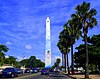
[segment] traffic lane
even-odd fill
[[[66,75],[64,75],[60,73],[52,73],[49,75],[49,79],[73,79],[71,78]]]
[[[68,76],[60,74],[61,73],[51,73],[48,75],[42,75],[39,73],[35,73],[37,74],[21,74],[17,77],[13,78],[12,79],[73,79],[68,77]],[[10,79],[12,78],[0,78],[1,79]]]
[[[34,74],[30,74],[22,76],[20,76],[12,79],[31,79],[31,77],[41,74],[39,73],[32,73]]]
[[[15,79],[73,79],[68,77],[68,76],[60,74],[61,73],[51,73],[48,75],[35,74],[29,76],[18,78]]]
[[[13,79],[15,79],[21,77],[32,75],[32,73],[25,73],[21,74],[18,74],[18,77],[17,77],[11,78]],[[12,79],[6,77],[2,78],[0,78],[0,79]]]
[[[48,79],[48,76],[47,75],[41,75],[39,74],[39,75],[31,75],[31,76],[27,76],[28,77],[20,78],[20,79]],[[19,79],[19,78],[18,78]]]

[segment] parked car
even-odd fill
[[[25,69],[25,73],[31,73],[32,71],[32,70],[28,68],[29,69]]]
[[[33,73],[37,73],[38,71],[38,69],[36,68],[32,68],[31,71]]]
[[[49,73],[49,69],[45,68],[41,70],[41,75],[48,75]]]
[[[2,75],[5,77],[17,77],[18,75],[18,70],[15,68],[6,68],[2,71]]]
[[[56,73],[60,73],[60,69],[55,68],[53,71]]]
[[[54,72],[54,70],[52,69],[48,70],[51,72]]]
[[[19,68],[17,68],[18,74],[22,74],[23,72],[23,70]]]
[[[2,73],[3,69],[1,67],[0,69],[0,79],[2,77]]]
[[[2,76],[2,71],[0,71],[0,79]]]

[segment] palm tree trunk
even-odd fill
[[[62,67],[63,65],[63,52],[62,54]]]
[[[64,67],[64,54],[62,52],[62,67]]]
[[[71,57],[72,63],[71,61],[72,68],[71,72],[72,70],[72,74],[75,74],[73,73],[74,69],[74,63],[73,52],[73,43],[71,46]]]
[[[85,56],[86,60],[85,67],[85,78],[89,78],[89,72],[88,59],[88,52],[87,39],[87,34],[88,33],[84,32],[85,44],[85,48],[86,52]]]
[[[66,74],[66,54],[64,54],[64,61],[65,63],[64,64],[65,72]]]
[[[69,67],[68,56],[68,52],[67,55],[67,66],[68,74],[70,74]]]

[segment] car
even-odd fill
[[[2,77],[2,73],[3,69],[0,68],[0,79]]]
[[[60,73],[60,69],[54,69],[55,74],[56,73]]]
[[[15,68],[5,68],[2,72],[3,77],[17,77],[18,75],[18,70]]]
[[[19,68],[17,68],[18,74],[22,74],[23,72],[23,70]]]
[[[47,68],[45,68],[41,70],[41,75],[49,75],[49,69]]]
[[[52,69],[48,70],[51,72],[54,72],[54,70]]]
[[[38,71],[38,69],[37,68],[33,68],[32,70],[31,68],[31,73],[37,73]]]
[[[2,71],[0,71],[0,79],[2,76]]]
[[[27,68],[29,69],[25,69],[25,73],[31,73],[31,69]]]

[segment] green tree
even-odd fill
[[[15,57],[14,56],[10,56],[7,58],[5,58],[4,63],[6,64],[10,64],[14,66],[15,67],[17,67],[19,63],[17,62]]]
[[[62,67],[64,67],[64,52],[63,54],[64,50],[63,45],[62,46],[63,42],[60,41],[62,40],[59,40],[57,45],[62,54]]]
[[[90,7],[90,3],[83,2],[81,5],[77,5],[75,9],[76,9],[76,16],[79,17],[79,18],[81,22],[81,25],[83,25],[79,27],[83,28],[83,30],[85,42],[86,56],[85,54],[86,58],[86,64],[85,65],[86,67],[85,72],[86,70],[85,74],[85,78],[89,78],[89,74],[88,63],[88,51],[87,42],[87,38],[88,28],[92,28],[97,25],[97,22],[95,17],[93,17],[97,14],[96,9],[92,8],[91,10]]]
[[[58,67],[61,61],[60,57],[59,59],[58,57],[56,61],[57,63],[57,65]]]
[[[11,64],[15,66],[17,62],[15,57],[13,56],[9,56],[8,60],[9,58],[9,64]]]
[[[35,56],[31,56],[28,61],[29,61],[29,66],[32,67],[37,67],[37,65],[36,61],[37,61]]]
[[[1,52],[0,53],[0,66],[3,65],[5,58],[5,54]]]
[[[6,64],[10,64],[10,62],[9,58],[5,58],[4,64],[5,63]]]
[[[7,46],[3,45],[0,45],[0,52],[7,52],[9,50]]]
[[[66,30],[68,26],[69,28],[68,27],[69,31],[68,30],[69,34],[70,41],[71,47],[71,56],[72,64],[71,62],[72,72],[73,75],[74,67],[74,63],[73,59],[74,61],[73,56],[73,46],[75,42],[76,38],[78,40],[81,35],[82,35],[79,27],[80,25],[80,20],[75,16],[71,15],[71,20],[68,20],[67,25],[66,23],[64,27]],[[76,20],[77,20],[77,21],[76,22]],[[79,20],[79,21],[78,22],[78,20]]]
[[[98,67],[100,70],[100,60],[99,62],[100,56],[100,46],[99,48],[100,44],[100,41],[99,43],[100,38],[100,34],[98,35],[94,35],[90,38],[91,37],[88,37],[87,42],[88,42],[88,46],[89,58],[89,69],[92,71],[96,70]],[[85,52],[84,54],[85,50],[84,46],[86,45],[82,44],[79,46],[75,48],[79,51],[77,52],[75,52],[75,62],[77,65],[82,67],[85,68],[84,66],[85,64],[84,65],[85,61]]]
[[[60,65],[61,59],[59,58],[57,58],[55,63],[54,64],[52,68],[54,69],[55,67],[56,70],[60,69],[59,63]]]
[[[21,66],[29,67],[27,66],[29,66],[28,62],[29,64],[28,59],[24,59],[19,62]]]
[[[61,61],[61,59],[57,58],[56,62],[54,63],[54,67],[59,68],[59,65]]]
[[[79,66],[77,67],[81,67],[85,68],[85,52],[84,54],[85,50],[84,46],[86,45],[82,44],[78,47],[75,48],[79,51],[77,52],[75,52],[74,55],[75,63]]]
[[[62,53],[64,54],[64,59],[65,65],[64,63],[65,67],[64,65],[65,69],[65,74],[66,72],[66,54],[67,56],[67,60],[68,62],[68,56],[70,44],[69,33],[68,31],[70,30],[68,28],[70,27],[66,27],[65,29],[64,27],[64,30],[60,32],[59,39],[59,41],[57,45],[59,49],[61,52]],[[69,74],[69,66],[67,62],[68,74]],[[64,24],[64,26],[65,26],[65,25]]]
[[[8,47],[4,45],[0,45],[0,65],[3,65],[5,59],[5,55],[4,52],[6,52],[10,49],[6,48]]]
[[[37,59],[36,60],[36,67],[44,67],[45,65],[41,60]]]
[[[31,56],[29,59],[25,59],[20,61],[21,66],[30,67],[44,67],[45,66],[44,62],[40,61],[42,60],[36,59],[36,57],[35,56]]]

